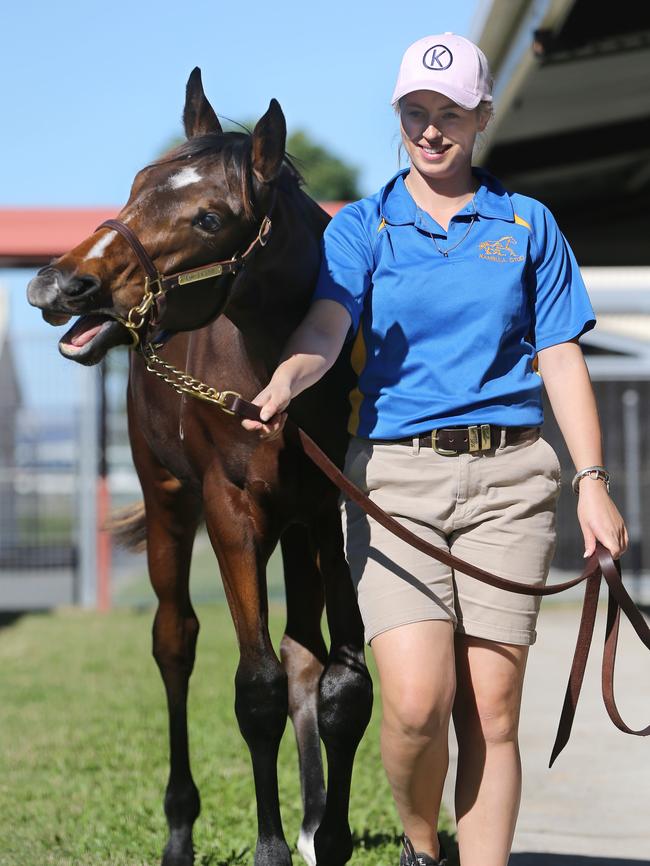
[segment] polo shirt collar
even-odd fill
[[[418,219],[418,207],[408,191],[404,179],[410,170],[406,168],[395,174],[382,189],[380,195],[381,216],[388,224],[399,225],[416,224]],[[514,209],[508,193],[498,180],[482,168],[472,167],[472,173],[479,181],[480,185],[474,197],[474,205],[479,216],[490,218],[497,218],[514,223]]]
[[[474,199],[476,209],[480,216],[502,219],[514,223],[514,209],[509,194],[498,179],[480,167],[473,167],[472,172],[480,184]]]

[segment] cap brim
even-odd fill
[[[391,101],[393,106],[404,96],[415,91],[422,90],[428,90],[440,93],[449,98],[461,107],[468,110],[476,108],[482,100],[481,97],[474,94],[470,94],[465,91],[439,84],[434,87],[430,79],[426,79],[420,81],[410,82],[407,87],[400,88],[396,88]],[[485,99],[491,101],[491,97],[485,97]]]

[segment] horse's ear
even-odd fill
[[[255,177],[262,182],[270,182],[279,174],[285,154],[286,140],[286,125],[285,118],[279,103],[273,98],[267,111],[260,119],[255,126],[252,137],[252,167]]]
[[[183,121],[186,135],[188,139],[198,136],[214,133],[221,133],[223,130],[215,112],[205,95],[202,84],[200,67],[195,67],[189,77],[186,89],[186,99],[183,116]]]

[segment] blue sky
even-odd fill
[[[179,132],[186,80],[193,66],[202,67],[205,89],[217,112],[239,120],[262,115],[273,96],[281,102],[290,128],[301,127],[359,167],[364,194],[374,191],[396,169],[396,122],[389,102],[402,53],[411,42],[428,33],[452,31],[471,36],[471,22],[479,0],[412,4],[411,13],[393,0],[327,0],[316,4],[305,0],[193,1],[186,4],[146,0],[99,2],[24,0],[6,4],[0,18],[4,43],[0,58],[0,115],[3,119],[0,170],[0,205],[75,205],[120,204],[125,198],[133,175]]]
[[[290,130],[300,128],[359,168],[362,193],[374,192],[397,168],[397,124],[389,103],[402,54],[407,45],[426,34],[451,31],[472,37],[472,22],[484,0],[459,0],[406,5],[389,0],[327,0],[318,4],[295,0],[252,0],[248,3],[196,0],[185,4],[148,0],[113,0],[109,2],[24,0],[5,4],[0,17],[4,45],[0,56],[0,115],[3,120],[0,147],[0,206],[68,206],[119,205],[125,200],[134,174],[180,133],[186,79],[194,66],[201,66],[205,90],[218,113],[237,120],[260,117],[272,96],[280,100]],[[51,347],[55,365],[57,332],[42,323],[39,314],[27,305],[24,292],[29,273],[0,271],[0,284],[10,287],[12,331],[39,333]],[[43,368],[18,338],[17,350],[29,394],[38,386],[32,372]]]

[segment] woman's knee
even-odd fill
[[[410,680],[400,683],[399,689],[394,689],[390,699],[385,696],[383,700],[383,719],[385,729],[411,739],[430,738],[448,730],[454,700],[455,682],[452,676],[449,681],[444,681],[431,688],[431,683],[423,684]]]
[[[449,622],[428,621],[414,624],[393,630],[374,639],[372,645],[380,674],[384,729],[403,736],[416,738],[434,736],[442,730],[447,731],[455,696],[456,681],[453,646],[453,628]]]
[[[502,704],[493,704],[479,708],[479,722],[482,738],[487,744],[495,745],[510,742],[518,742],[519,710],[506,702]]]
[[[481,740],[487,744],[497,744],[517,741],[520,715],[520,688],[515,683],[509,688],[493,689],[483,688],[473,693],[471,697],[459,696],[454,707],[454,723],[458,738],[479,736]]]

